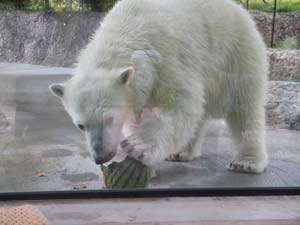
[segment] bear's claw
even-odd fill
[[[190,153],[186,151],[182,152],[176,154],[174,154],[168,155],[170,156],[166,158],[167,161],[171,161],[178,162],[182,161],[184,162],[193,160],[194,158],[193,154]]]
[[[244,159],[240,160],[235,160],[230,163],[227,167],[228,170],[236,172],[249,173],[262,173],[265,169],[267,164],[267,160],[251,160]]]

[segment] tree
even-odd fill
[[[28,5],[30,0],[0,0],[0,3],[4,4],[4,5],[8,7],[6,8],[15,9],[23,9]]]
[[[89,9],[93,11],[101,11],[101,5],[102,1],[100,0],[81,0],[82,11],[88,11]]]
[[[50,10],[50,4],[49,0],[45,0],[45,8],[46,10]]]
[[[73,0],[66,0],[66,8],[68,11],[72,11],[72,8]]]

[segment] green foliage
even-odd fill
[[[279,41],[275,44],[275,48],[284,49],[300,49],[300,43],[297,38],[296,36],[294,37],[287,37],[286,39]]]
[[[277,0],[277,11],[280,12],[295,11],[299,11],[300,9],[300,0]],[[266,1],[260,0],[249,0],[249,9],[253,9],[262,11],[271,12],[273,11],[274,5],[274,0],[264,0]],[[237,0],[237,1],[242,3],[245,8],[248,0]]]
[[[39,10],[66,11],[107,11],[114,5],[117,0],[0,0],[0,10],[30,10],[34,11]]]
[[[102,0],[102,9],[103,11],[107,11],[110,10],[117,1],[118,0]]]
[[[93,11],[107,11],[115,4],[117,0],[0,0],[0,10],[42,10],[65,11],[80,11],[84,10]],[[274,4],[274,0],[249,0],[249,9],[253,9],[258,10],[270,12],[273,11]],[[300,0],[278,0],[278,12],[289,11],[295,11],[300,10]],[[241,3],[246,8],[247,0],[235,0]],[[49,4],[48,6],[47,1]]]
[[[0,0],[0,9],[5,10],[21,9],[25,9],[26,7],[30,2],[30,0]]]

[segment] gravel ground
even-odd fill
[[[270,64],[270,72],[269,79],[279,81],[279,80],[284,81],[300,81],[300,50],[282,50],[268,49],[268,52]]]

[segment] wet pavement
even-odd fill
[[[58,100],[51,95],[48,90],[49,83],[65,81],[73,71],[69,68],[58,68],[17,64],[0,64],[0,192],[23,191],[70,190],[75,188],[100,189],[104,187],[100,168],[91,159],[86,149],[84,136],[74,126]],[[234,148],[226,125],[220,120],[214,120],[209,124],[209,128],[204,141],[203,153],[201,157],[191,162],[163,162],[158,165],[157,177],[152,180],[151,187],[174,187],[178,188],[187,187],[223,187],[300,186],[300,131],[267,129],[267,145],[270,156],[270,164],[266,172],[260,175],[234,173],[226,170],[226,165],[232,158]]]

